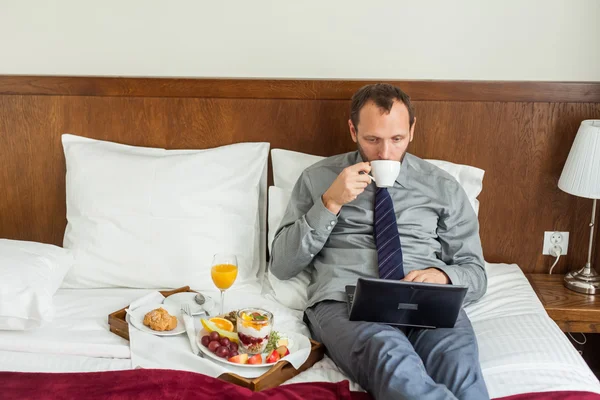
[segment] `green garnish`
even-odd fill
[[[278,347],[277,344],[280,339],[280,337],[279,332],[273,330],[270,334],[268,342],[266,347],[265,350],[266,353],[269,353],[274,350]]]

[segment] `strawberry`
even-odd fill
[[[278,361],[281,358],[279,352],[278,354],[277,350],[273,350],[267,358],[266,361],[266,363],[274,363]]]
[[[280,357],[281,358],[282,358],[290,354],[289,349],[285,346],[279,346],[275,351],[277,352]]]
[[[229,358],[228,361],[235,363],[244,364],[248,363],[248,354],[244,353],[234,356]]]
[[[254,355],[248,359],[248,364],[262,364],[262,358],[261,354],[256,354]]]

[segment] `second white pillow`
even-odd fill
[[[53,245],[34,242],[0,239],[0,330],[24,330],[39,327],[43,322],[52,320],[54,314],[53,305],[53,297],[60,285],[65,275],[73,263],[73,259],[69,251]]]

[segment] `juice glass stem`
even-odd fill
[[[225,290],[220,289],[221,295],[221,302],[220,311],[220,315],[224,315],[224,296]]]

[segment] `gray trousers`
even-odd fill
[[[306,310],[307,321],[314,339],[324,344],[330,357],[349,376],[377,399],[423,399],[427,400],[446,399],[484,400],[489,398],[479,363],[477,342],[470,321],[462,309],[454,328],[425,329],[411,328],[398,328],[383,324],[355,321],[349,321],[346,303],[334,301],[323,301]]]

